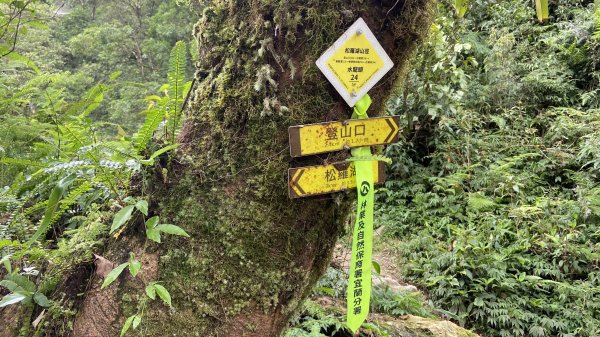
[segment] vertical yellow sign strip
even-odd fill
[[[347,290],[347,325],[353,333],[357,331],[368,316],[370,304],[373,228],[374,188],[374,173],[372,160],[359,160],[355,162],[358,198],[356,218],[353,233],[352,251],[349,280]],[[368,118],[366,111],[371,103],[370,97],[366,94],[354,107],[353,118]],[[371,151],[369,147],[362,147],[351,150],[353,157],[366,158],[371,157]]]
[[[542,22],[550,17],[549,16],[548,0],[536,0],[536,9],[537,15],[539,22]]]
[[[353,333],[357,331],[368,316],[370,304],[373,228],[373,217],[374,195],[373,176],[372,161],[356,161],[356,166],[358,199],[356,217],[353,233],[352,253],[347,298],[347,322],[348,326]],[[367,155],[370,155],[370,150],[367,149]],[[362,150],[362,148],[356,150]]]

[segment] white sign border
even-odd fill
[[[330,82],[350,107],[352,107],[394,66],[393,62],[378,41],[362,18],[359,18],[323,53],[315,63],[317,66]],[[348,92],[340,81],[325,63],[335,52],[339,48],[357,32],[364,34],[371,43],[377,53],[382,59],[384,63],[383,68],[378,71],[372,78],[368,80],[360,90],[353,96]]]

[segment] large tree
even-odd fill
[[[142,280],[160,280],[170,291],[173,298],[173,309],[153,303],[145,309],[144,322],[145,336],[278,336],[328,264],[336,240],[344,229],[353,192],[296,200],[288,199],[287,168],[343,160],[348,154],[340,153],[292,160],[289,155],[288,126],[350,118],[351,111],[316,67],[314,61],[360,16],[365,20],[395,63],[395,67],[370,93],[374,103],[368,112],[373,115],[381,113],[388,96],[399,82],[416,44],[427,34],[434,7],[434,0],[348,1],[334,0],[322,1],[310,0],[268,1],[214,0],[205,8],[194,32],[199,46],[200,60],[196,66],[196,89],[179,140],[182,144],[175,159],[160,162],[136,182],[143,193],[150,196],[152,212],[190,232],[192,239],[169,239],[157,246],[144,245],[144,230],[124,236],[109,245],[106,256],[114,261],[125,261],[130,250],[143,260]],[[125,318],[136,311],[134,298],[143,293],[143,282],[125,277],[107,289],[100,291],[97,279],[89,292],[75,323],[74,336],[116,336]]]

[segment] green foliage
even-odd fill
[[[135,259],[135,256],[133,252],[130,252],[130,259],[128,263],[128,266],[130,274],[135,278],[140,270],[141,268],[141,262]]]
[[[146,286],[145,291],[146,294],[150,299],[155,300],[157,294],[162,301],[169,306],[172,306],[170,293],[168,291],[165,287],[161,285],[156,282],[151,282]]]
[[[328,314],[317,304],[311,301],[306,301],[303,305],[303,311],[299,316],[293,319],[291,323],[294,327],[287,330],[283,337],[324,337],[334,335],[339,332],[344,332],[344,325],[339,318],[334,315]]]
[[[52,304],[44,294],[36,290],[36,285],[25,276],[19,274],[17,270],[13,271],[9,270],[9,273],[0,282],[0,287],[4,287],[10,291],[10,293],[4,296],[0,301],[0,308],[21,302],[28,303],[34,302],[42,307],[48,307]]]
[[[187,59],[187,52],[186,45],[183,41],[178,41],[171,51],[168,74],[170,101],[166,105],[168,108],[169,119],[174,122],[170,129],[172,130],[171,143],[175,143],[175,130],[178,128],[180,120],[183,100],[189,89],[189,87],[185,91],[185,76],[184,71],[186,67]]]
[[[469,5],[469,1],[467,0],[456,0],[454,5],[458,16],[460,18],[462,18],[465,14],[467,10]]]
[[[167,123],[165,124],[163,137],[172,144],[164,148],[162,153],[157,151],[150,159],[150,162],[157,156],[178,146],[175,144],[176,134],[176,130],[178,130],[181,122],[182,106],[184,99],[191,88],[191,82],[185,82],[185,76],[184,72],[187,62],[187,51],[185,43],[178,41],[171,51],[171,58],[169,64],[168,80],[169,84],[160,89],[166,93],[162,97],[154,95],[147,98],[153,108],[146,111],[146,116],[145,121],[141,129],[134,137],[135,148],[139,151],[144,150],[147,146],[154,132],[162,122],[166,119]]]
[[[172,306],[171,302],[171,298],[170,294],[165,287],[157,283],[152,284],[156,292],[163,302],[169,306]]]
[[[120,72],[113,73],[107,80],[93,86],[78,98],[70,100],[68,95],[54,87],[65,75],[41,75],[30,79],[16,92],[3,92],[0,85],[0,100],[9,106],[0,108],[0,117],[9,122],[1,125],[0,139],[7,141],[11,148],[0,148],[1,182],[7,184],[0,192],[0,251],[3,265],[8,273],[0,285],[11,291],[0,302],[2,307],[19,303],[52,306],[52,313],[57,321],[69,319],[73,300],[63,297],[52,303],[45,294],[57,296],[53,291],[67,274],[78,266],[90,263],[93,254],[112,233],[116,239],[129,228],[127,224],[142,222],[153,212],[143,191],[141,197],[124,197],[130,193],[129,183],[134,172],[143,175],[142,168],[159,166],[179,144],[163,144],[168,141],[175,142],[176,131],[181,121],[173,122],[172,118],[181,118],[181,108],[172,105],[182,103],[189,87],[183,80],[187,49],[180,42],[175,49],[177,70],[168,78],[178,88],[173,93],[166,84],[163,97],[153,96],[148,101],[158,105],[159,117],[157,122],[148,123],[136,134],[141,136],[130,138],[121,126],[95,119],[117,87]],[[129,260],[117,266],[105,278],[101,288],[109,287],[127,268],[134,279],[142,270],[142,263],[130,252]],[[147,223],[157,222],[148,229],[156,235],[149,237],[160,243],[160,233],[190,237],[182,228],[169,224],[158,224],[158,216],[152,216]],[[132,327],[136,329],[141,323],[147,299],[143,296],[138,303],[138,313],[132,316],[129,327],[123,327],[123,334]],[[151,282],[150,286],[164,303],[171,306],[172,300],[168,290],[156,282]],[[35,106],[31,111],[25,112],[18,110],[21,105]],[[163,121],[165,128],[160,134],[155,133]],[[145,150],[153,150],[152,154],[148,157]],[[61,331],[70,325],[66,321]],[[105,224],[113,221],[110,228]],[[116,214],[112,210],[121,208]],[[154,136],[156,143],[150,142]]]
[[[127,262],[121,264],[113,269],[106,277],[101,287],[101,289],[103,289],[107,287],[115,281],[125,269],[129,266],[129,262]]]
[[[127,318],[124,324],[120,333],[120,335],[121,337],[125,335],[128,330],[130,329],[133,322],[137,315],[132,315]]]
[[[394,291],[387,286],[379,286],[373,288],[373,292],[371,297],[371,306],[373,312],[382,313],[394,316],[410,315],[414,315],[422,317],[435,317],[432,313],[431,309],[425,307],[424,303],[425,303],[423,296],[418,292],[402,291]]]
[[[175,225],[169,224],[159,224],[159,216],[154,216],[149,219],[145,222],[146,228],[146,234],[147,238],[158,243],[162,242],[160,232],[168,234],[189,237],[189,235],[181,228]]]
[[[75,178],[73,175],[69,175],[69,176],[62,178],[56,185],[53,189],[48,200],[45,213],[39,226],[36,232],[29,241],[32,242],[36,241],[40,236],[45,234],[53,219],[55,218],[54,215],[59,206],[59,202],[63,195],[65,190]]]
[[[4,60],[9,59],[13,61],[21,62],[38,73],[41,72],[30,59],[17,52],[16,48],[18,40],[25,34],[29,28],[35,27],[44,29],[46,27],[39,18],[38,11],[44,7],[37,1],[2,1],[0,4],[0,60]]]
[[[596,94],[598,88],[597,43],[592,36],[595,30],[594,11],[583,2],[561,3],[552,9],[552,20],[543,27],[534,21],[535,11],[530,2],[513,0],[491,4],[475,0],[463,19],[455,22],[453,8],[443,1],[440,5],[441,15],[433,26],[431,39],[421,49],[404,89],[389,107],[390,111],[399,111],[406,122],[406,142],[388,147],[385,154],[394,161],[384,189],[379,192],[379,219],[386,225],[387,233],[404,239],[401,251],[404,277],[427,291],[427,297],[461,324],[474,328],[487,336],[595,336],[600,334],[600,246],[598,242],[600,219],[598,191],[599,181],[597,144],[600,112]]]
[[[110,231],[111,234],[121,227],[124,224],[130,219],[133,211],[135,207],[135,205],[129,205],[124,207],[115,215]]]
[[[343,298],[346,296],[347,288],[347,284],[348,280],[347,273],[335,268],[329,267],[319,281],[315,287],[314,292],[320,295],[327,295],[336,298]]]

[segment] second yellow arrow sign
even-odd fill
[[[289,127],[290,152],[291,156],[295,157],[341,150],[346,148],[350,148],[374,145],[381,145],[397,142],[399,129],[399,116],[392,116],[363,119],[353,119],[340,122],[330,122],[306,125],[295,126]]]
[[[354,162],[341,162],[327,165],[292,168],[288,169],[288,180],[289,194],[290,198],[298,198],[330,193],[355,188],[356,186],[356,174]],[[385,166],[384,162],[372,161],[375,185],[385,182],[385,176],[384,172]]]

